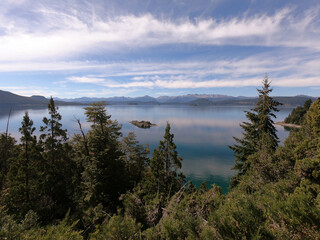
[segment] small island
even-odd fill
[[[134,120],[130,122],[132,124],[140,128],[149,128],[153,126],[157,126],[157,125],[152,123],[149,121],[140,121]]]

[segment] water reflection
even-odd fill
[[[134,131],[140,143],[149,144],[151,150],[157,147],[164,134],[165,127],[167,122],[170,122],[172,131],[175,135],[175,142],[177,146],[179,154],[183,157],[183,170],[187,177],[199,186],[202,181],[206,181],[209,186],[213,183],[221,186],[224,192],[227,191],[227,187],[230,179],[234,173],[231,169],[234,164],[234,159],[232,151],[227,146],[234,143],[233,136],[241,137],[241,129],[239,125],[242,121],[246,120],[244,111],[249,109],[245,107],[203,107],[181,106],[107,106],[108,113],[112,115],[112,119],[117,119],[122,126],[123,135],[126,136],[129,132]],[[63,128],[68,129],[69,136],[79,132],[78,126],[74,118],[81,119],[83,129],[86,131],[90,128],[90,124],[85,122],[84,109],[80,106],[62,106],[59,110],[63,118],[62,119]],[[18,139],[20,135],[18,131],[25,110],[19,109],[13,109],[10,120],[9,132]],[[44,116],[48,116],[46,109],[28,109],[30,117],[34,122],[37,129],[37,136]],[[147,120],[157,124],[157,127],[153,127],[149,129],[141,129],[134,126],[128,122],[132,120]],[[6,131],[5,130],[9,109],[0,109],[0,132]],[[282,142],[287,137],[288,133],[281,126],[277,126],[278,134]],[[283,120],[292,109],[282,109],[277,115],[279,121]]]

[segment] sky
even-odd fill
[[[235,96],[255,96],[264,77],[267,73],[275,96],[292,96],[301,94],[320,97],[320,0],[197,0],[5,0],[0,0],[0,89],[27,96],[39,95],[63,98],[129,96],[133,97],[148,95],[153,96],[195,94],[223,94]]]

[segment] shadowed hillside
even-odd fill
[[[19,107],[17,108],[26,107],[46,107],[50,100],[42,96],[34,96],[28,97],[22,96],[6,91],[4,91],[0,90],[0,107],[2,108]],[[61,101],[56,101],[57,106],[58,105],[80,105],[80,103],[67,102]]]

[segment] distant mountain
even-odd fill
[[[0,90],[0,107],[11,107],[13,106],[26,107],[30,106],[35,107],[39,106],[39,107],[48,105],[49,99],[45,98],[46,97],[36,95],[34,96],[28,97],[22,96],[6,91],[4,91]],[[71,105],[77,104],[78,106],[78,103],[68,103],[61,101],[54,102],[58,105],[68,105],[73,104]]]
[[[226,95],[212,94],[187,94],[189,95],[173,96],[161,96],[156,98],[146,95],[142,97],[128,97],[120,96],[122,97],[99,98],[90,98],[86,97],[71,99],[65,99],[55,98],[55,100],[59,100],[67,102],[73,102],[90,103],[100,101],[104,101],[110,104],[127,104],[125,103],[134,104],[144,104],[148,103],[148,104],[152,103],[159,104],[157,103],[164,104],[184,104],[199,99],[207,99],[211,101],[222,101],[224,100],[237,99],[234,97]]]
[[[82,103],[86,104],[89,103],[101,101],[105,101],[105,99],[103,98],[94,98],[86,97],[82,97],[80,98],[69,99],[65,98],[54,98],[55,102],[56,101],[71,102]]]
[[[309,99],[313,99],[311,100],[314,101],[318,98],[302,95],[297,95],[299,96],[281,97],[273,97],[275,100],[283,104],[282,107],[290,107],[303,106],[305,101]],[[258,99],[259,98],[241,98],[243,99],[236,98],[238,99],[226,100],[212,103],[215,105],[221,105],[240,106],[253,106],[257,103]]]
[[[136,97],[134,100],[138,102],[158,102],[156,98],[148,96],[149,95],[146,95],[142,97]]]
[[[99,98],[94,98],[86,97],[71,99],[65,99],[55,98],[56,105],[81,105],[99,101],[104,101],[108,104],[117,105],[117,104],[140,105],[174,104],[187,104],[195,106],[208,106],[212,105],[231,106],[251,106],[255,105],[258,99],[253,97],[246,97],[242,96],[236,97],[226,95],[212,94],[187,94],[189,95],[173,96],[162,96],[155,98],[147,95],[140,97],[127,97],[123,96],[119,97]],[[39,106],[46,106],[49,100],[45,97],[36,95],[36,96],[27,97],[0,90],[0,107],[21,106],[30,106],[34,107]],[[299,96],[287,97],[273,97],[278,101],[282,103],[284,107],[294,107],[305,104],[303,103],[309,99],[316,100],[316,98],[303,95],[297,95]]]
[[[157,98],[158,102],[163,103],[188,103],[195,100],[200,99],[206,99],[210,101],[220,101],[230,99],[234,99],[235,97],[230,96],[226,95],[212,94],[187,94],[189,95],[175,96],[161,96]]]
[[[191,101],[187,104],[194,106],[205,106],[214,105],[213,101],[211,101],[207,99],[197,99],[192,101]]]
[[[147,103],[151,102],[158,103],[157,99],[146,95],[147,96],[139,97],[125,97],[123,96],[119,97],[99,98],[93,98],[85,97],[70,99],[53,98],[56,100],[58,100],[66,102],[71,102],[86,103],[90,103],[94,102],[103,101],[110,104],[118,104],[137,103],[135,104],[143,103]]]
[[[245,106],[252,106],[256,104],[257,98],[253,97],[249,97],[241,96],[235,97],[226,95],[214,94],[187,94],[189,95],[173,96],[162,96],[155,98],[147,95],[142,97],[128,97],[120,96],[122,97],[99,98],[90,98],[86,97],[71,99],[56,99],[67,102],[90,103],[98,101],[104,101],[108,104],[116,105],[117,104],[142,105],[163,104],[187,104],[196,106],[201,105],[201,106],[210,105],[222,105]],[[297,95],[299,96],[287,97],[275,97],[276,100],[282,103],[284,107],[294,107],[299,105],[303,105],[306,100],[309,99],[315,100],[316,98],[303,95]]]
[[[26,97],[14,94],[10,92],[0,90],[0,106],[4,106],[21,105],[44,105],[42,104],[48,103],[48,100],[47,99],[45,100],[39,96]]]

